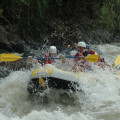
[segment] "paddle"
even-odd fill
[[[67,52],[67,56],[70,56],[70,45],[68,45]]]
[[[116,68],[120,63],[120,55],[118,57],[117,55],[117,59],[116,57],[114,64]]]
[[[21,57],[17,55],[13,54],[6,54],[4,53],[0,55],[0,61],[4,62],[9,61],[15,61],[21,59],[28,59],[28,57]],[[90,62],[97,62],[99,57],[99,55],[91,55],[87,57],[81,57],[89,61]],[[49,58],[43,57],[33,57],[31,58],[38,59],[62,59],[59,57],[47,57]],[[64,58],[78,58],[80,57],[67,56]]]

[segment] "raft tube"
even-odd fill
[[[30,81],[28,84],[28,92],[32,94],[35,94],[39,92],[42,92],[48,88],[54,88],[58,89],[67,90],[67,91],[69,90],[74,92],[75,91],[81,91],[80,88],[79,81],[81,76],[80,74],[76,74],[72,72],[69,72],[65,71],[55,68],[40,68],[42,69],[34,70],[32,73]]]

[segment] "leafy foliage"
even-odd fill
[[[102,16],[101,14],[102,19],[106,21],[106,25],[116,32],[117,29],[117,32],[120,32],[120,28],[119,30],[120,26],[120,0],[115,0],[117,1],[113,0],[106,0],[106,2],[105,0],[101,9]]]
[[[63,0],[56,0],[56,3],[60,6],[62,6]]]
[[[4,14],[3,13],[3,9],[0,9],[0,15]]]
[[[75,18],[80,19],[85,17],[86,18],[89,20],[96,21],[94,22],[95,24],[100,23],[102,26],[103,22],[107,27],[109,29],[113,30],[113,31],[117,29],[119,32],[120,24],[120,0],[91,0],[93,1],[87,0],[42,0],[1,0],[0,9],[0,15],[1,15],[5,18],[20,32],[28,34],[29,32],[29,34],[35,30],[32,29],[36,29],[42,26],[43,27],[42,23],[44,23],[45,19],[47,19],[48,16],[57,17],[64,19],[68,19]]]

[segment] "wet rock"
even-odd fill
[[[22,53],[28,50],[29,48],[25,41],[22,39],[21,39],[19,35],[15,34],[14,33],[9,31],[6,29],[5,28],[5,27],[0,26],[0,49],[11,52],[15,52]]]
[[[3,42],[0,42],[0,47],[1,51],[6,51],[13,52],[13,50],[11,46]]]
[[[29,49],[24,41],[22,40],[18,37],[18,38],[13,39],[11,43],[12,48],[15,52],[22,53],[28,50]]]
[[[0,26],[0,49],[7,51],[12,51],[12,49],[10,45],[10,43],[7,37],[7,35],[10,33],[6,31],[4,27]]]
[[[120,35],[118,35],[114,37],[112,41],[115,42],[119,43],[120,41]]]
[[[4,53],[8,53],[10,52],[0,49],[0,54]]]
[[[32,66],[33,68],[32,64],[33,63],[28,60],[21,59],[16,61],[10,62],[6,62],[0,63],[0,78],[7,77],[11,72],[12,71],[18,71],[19,70],[30,69]]]
[[[19,59],[19,60],[11,62],[6,62],[5,65],[9,70],[16,70],[14,71],[25,69],[30,69],[32,66],[32,64],[29,60],[25,59]]]
[[[120,42],[120,36],[113,36],[113,33],[108,32],[106,29],[99,26],[98,27],[94,25],[93,21],[86,20],[81,18],[82,19],[74,19],[72,18],[68,20],[66,20],[58,18],[52,18],[48,20],[46,20],[44,24],[47,25],[44,27],[39,29],[39,30],[47,28],[49,32],[41,32],[37,37],[35,35],[34,38],[32,33],[30,36],[25,34],[25,33],[21,35],[18,35],[12,32],[6,27],[4,27],[0,26],[0,49],[11,52],[15,52],[22,53],[28,52],[27,55],[34,55],[31,51],[30,49],[34,49],[37,50],[33,52],[35,52],[42,49],[42,47],[45,49],[48,47],[44,47],[47,46],[53,45],[57,46],[58,50],[60,50],[60,51],[68,47],[66,46],[69,44],[73,47],[74,42],[83,41],[84,41],[88,44],[98,44],[116,42]],[[43,47],[42,45],[46,44]],[[39,32],[37,33],[39,34]],[[35,54],[36,56],[36,53]]]
[[[0,66],[0,78],[2,78],[6,77],[10,74],[10,70],[4,66]]]
[[[71,20],[68,21],[59,19],[51,19],[53,20],[49,20],[53,22],[48,22],[49,26],[53,27],[55,32],[51,33],[50,41],[49,39],[50,43],[51,43],[59,47],[60,46],[64,47],[65,45],[70,44],[71,44],[72,47],[73,45],[73,43],[76,42],[80,41],[84,41],[89,44],[98,44],[107,43],[111,43],[112,37],[113,36],[112,33],[109,32],[105,29],[99,27],[97,28],[93,28],[92,22],[91,25],[89,22],[85,22],[85,19],[84,21],[71,19]]]

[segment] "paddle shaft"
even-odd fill
[[[31,57],[34,59],[62,59],[59,57]],[[78,58],[80,57],[78,57],[74,56],[76,57],[72,56],[67,56],[64,58]],[[28,59],[30,57],[21,57],[24,59]],[[82,57],[80,58],[85,58],[86,57]]]

